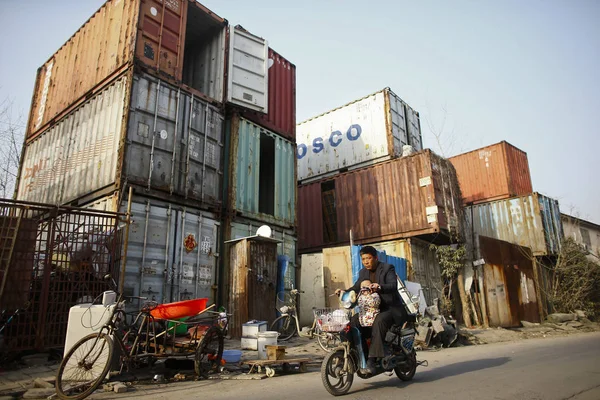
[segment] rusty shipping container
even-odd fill
[[[279,135],[234,113],[227,121],[227,137],[230,142],[229,150],[228,177],[227,189],[229,201],[226,208],[231,212],[237,213],[240,217],[253,219],[267,223],[289,228],[293,228],[296,224],[296,192],[297,188],[295,154],[295,147],[293,143]]]
[[[124,182],[137,185],[167,197],[175,196],[194,201],[205,207],[219,207],[221,200],[223,166],[224,118],[217,108],[189,93],[147,74],[136,74],[128,72],[58,121],[24,146],[17,192],[17,199],[54,204],[83,203],[121,188]]]
[[[243,111],[242,116],[280,135],[293,142],[296,142],[296,66],[269,47],[268,97],[268,113],[265,114],[257,111]]]
[[[528,194],[532,193],[532,186],[527,153],[517,148],[505,141],[449,158],[456,170],[462,192],[464,204],[474,204]]]
[[[529,249],[500,240],[479,236],[480,255],[485,261],[483,268],[483,289],[485,296],[486,313],[491,327],[517,327],[521,325],[520,321],[540,322],[540,310],[538,306],[538,300],[536,276],[534,269],[533,257]]]
[[[560,244],[563,237],[563,229],[560,210],[558,201],[534,192],[533,194],[465,207],[464,213],[465,221],[465,237],[468,242],[478,244],[477,236],[483,236],[505,241],[514,244],[531,249],[534,256],[556,255],[560,250]]]
[[[305,121],[297,125],[297,139],[298,179],[304,183],[348,170],[403,156],[403,146],[409,145],[417,151],[423,150],[419,114],[388,88]]]
[[[348,243],[350,229],[357,244],[423,235],[443,233],[439,238],[450,236],[456,237],[460,235],[462,221],[459,189],[454,169],[450,163],[429,150],[425,150],[416,154],[348,172],[317,182],[298,186],[298,220],[299,250],[306,252],[337,244]]]
[[[268,45],[265,40],[251,34],[241,28],[230,27],[226,21],[195,1],[179,0],[108,0],[69,40],[38,69],[26,137],[31,138],[101,90],[134,64],[206,100],[219,103],[227,102],[260,112],[268,112]]]

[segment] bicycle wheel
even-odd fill
[[[95,333],[84,337],[72,347],[63,359],[58,370],[55,385],[58,397],[62,399],[83,399],[91,394],[101,383],[109,372],[113,353],[113,341],[107,334],[101,333],[99,334]]]
[[[319,331],[317,334],[317,340],[321,348],[326,351],[329,352],[333,350],[338,347],[341,343],[340,337],[339,333],[331,332],[327,332]]]
[[[195,371],[198,376],[205,377],[211,372],[218,372],[221,362],[224,344],[224,338],[221,329],[215,326],[213,326],[208,329],[197,348],[195,355]]]
[[[294,318],[289,315],[282,315],[274,320],[270,328],[271,331],[277,331],[280,335],[277,339],[281,341],[285,341],[289,339],[295,335],[297,329]]]

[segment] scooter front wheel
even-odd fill
[[[345,395],[348,392],[352,385],[354,376],[353,372],[352,363],[353,362],[350,358],[348,361],[349,370],[344,370],[344,349],[337,349],[327,354],[322,363],[321,370],[321,376],[323,384],[329,393],[335,396]]]

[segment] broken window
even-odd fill
[[[275,187],[275,138],[268,135],[263,132],[260,137],[260,154],[259,177],[259,212],[271,215],[274,215],[275,199],[275,195],[274,191]]]
[[[586,246],[586,249],[590,249],[591,247],[591,240],[590,235],[588,230],[584,228],[580,228],[580,232],[582,239],[583,244]]]
[[[325,243],[335,242],[338,240],[337,231],[337,215],[335,205],[335,181],[329,181],[321,184],[322,199],[323,225],[323,235]]]

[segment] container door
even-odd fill
[[[130,227],[127,255],[127,261],[124,294],[131,296],[141,296],[153,301],[162,302],[168,301],[168,285],[170,265],[170,235],[174,228],[174,212],[171,208],[153,204],[148,200],[144,201],[140,199],[132,202],[132,223]]]
[[[177,224],[173,247],[175,251],[175,282],[171,296],[171,301],[177,301],[198,298],[209,298],[209,304],[215,303],[215,291],[212,286],[216,283],[217,260],[219,255],[217,246],[219,222],[195,210],[185,209],[177,212]]]
[[[230,30],[229,68],[227,101],[233,104],[239,105],[246,108],[264,113],[268,113],[268,45],[266,40],[255,36],[237,27]]]
[[[186,18],[186,3],[180,0],[163,1],[159,0],[142,0],[141,4],[138,36],[136,48],[136,56],[142,63],[177,79],[181,79],[181,73],[183,58],[184,22]]]

